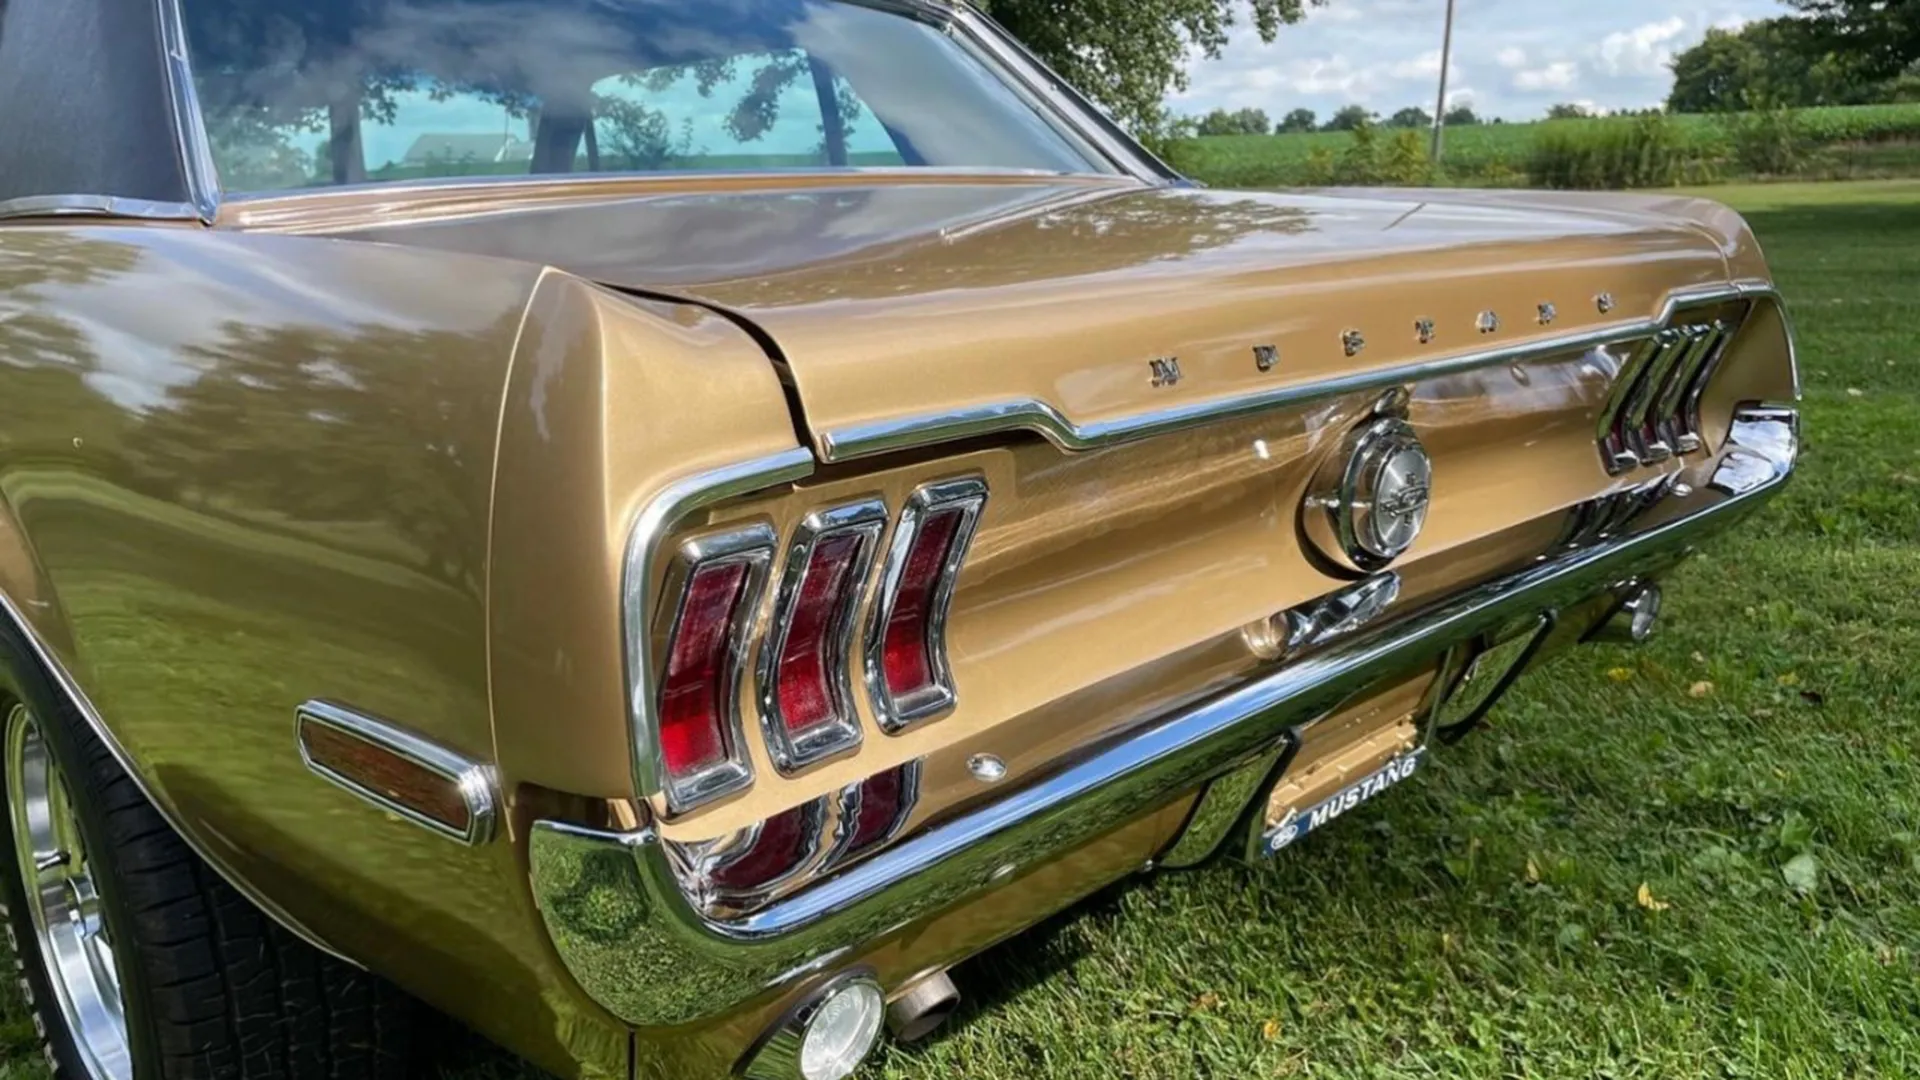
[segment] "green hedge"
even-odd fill
[[[1838,157],[1872,169],[1904,160],[1902,154],[1875,152],[1880,145],[1920,142],[1920,104],[1809,108],[1785,113],[1661,116],[1658,131],[1640,129],[1645,118],[1578,119],[1447,128],[1442,182],[1504,186],[1532,183],[1578,183],[1591,186],[1630,186],[1619,181],[1695,183],[1759,174],[1803,170],[1816,174]],[[1353,137],[1341,131],[1271,136],[1217,136],[1176,141],[1167,151],[1173,164],[1195,178],[1219,187],[1248,188],[1309,185],[1327,182],[1324,164],[1351,156]],[[1390,143],[1392,133],[1378,132],[1376,143]],[[1794,164],[1793,170],[1759,166]]]

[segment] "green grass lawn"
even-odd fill
[[[1123,884],[956,970],[967,1005],[946,1032],[920,1047],[887,1050],[869,1075],[897,1080],[939,1077],[1844,1077],[1920,1075],[1920,180],[1893,183],[1714,187],[1703,192],[1750,213],[1799,323],[1808,443],[1799,480],[1771,510],[1688,565],[1672,584],[1665,632],[1646,649],[1581,649],[1526,679],[1486,731],[1446,753],[1418,778],[1259,870],[1230,863]],[[43,1079],[30,1023],[9,997],[0,1024],[0,1080]],[[487,1064],[449,1075],[461,1080],[517,1076],[514,1066]]]

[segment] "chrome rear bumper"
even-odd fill
[[[935,826],[812,888],[737,920],[714,922],[692,909],[676,884],[662,844],[652,829],[614,835],[546,821],[536,823],[530,841],[532,887],[558,953],[585,991],[615,1015],[637,1026],[668,1026],[722,1014],[762,994],[848,962],[875,938],[980,893],[1001,880],[1107,832],[1224,773],[1270,753],[1292,730],[1372,687],[1434,665],[1449,650],[1516,621],[1583,603],[1641,575],[1658,571],[1762,504],[1790,477],[1798,447],[1797,416],[1790,408],[1745,409],[1683,515],[1570,551],[1309,655],[1273,674],[1102,746],[999,801]]]

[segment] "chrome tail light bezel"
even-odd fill
[[[863,672],[876,720],[884,732],[895,734],[949,713],[957,703],[957,692],[947,648],[946,632],[952,599],[989,494],[987,482],[978,476],[924,484],[908,497],[895,528],[868,621]],[[888,685],[884,667],[886,638],[911,558],[927,520],[949,510],[960,514],[928,605],[924,635],[930,683],[903,698],[897,698]]]
[[[662,605],[651,631],[629,625],[628,634],[650,633],[663,669],[635,682],[636,708],[649,721],[642,725],[640,752],[642,767],[650,773],[655,789],[665,796],[669,814],[679,814],[738,792],[753,784],[754,772],[740,700],[753,630],[764,596],[777,539],[770,525],[757,524],[684,540],[668,566],[660,595],[672,601]],[[729,618],[725,670],[727,681],[722,722],[723,733],[731,742],[724,760],[684,776],[675,776],[668,765],[663,743],[661,700],[667,688],[665,665],[670,663],[675,637],[680,630],[692,580],[698,571],[738,563],[747,565],[747,576]]]
[[[1640,343],[1621,364],[1607,402],[1600,414],[1597,435],[1601,457],[1609,475],[1619,475],[1638,467],[1656,465],[1703,449],[1701,409],[1705,391],[1737,332],[1739,320],[1728,318],[1669,327]]]
[[[784,775],[790,775],[861,746],[863,735],[850,671],[860,605],[866,593],[888,515],[884,501],[868,499],[812,513],[800,523],[788,545],[785,565],[776,595],[773,619],[759,647],[758,694],[761,727],[772,763]],[[825,660],[829,690],[837,716],[796,738],[787,726],[779,700],[780,665],[815,552],[822,542],[848,535],[860,536],[860,546],[847,573],[848,581],[827,631],[829,652]]]

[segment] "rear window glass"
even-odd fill
[[[1112,172],[1106,163],[961,40],[932,21],[840,0],[183,0],[197,92],[224,189],[240,192],[446,177],[617,172],[780,170],[859,167],[999,168],[1048,172]]]

